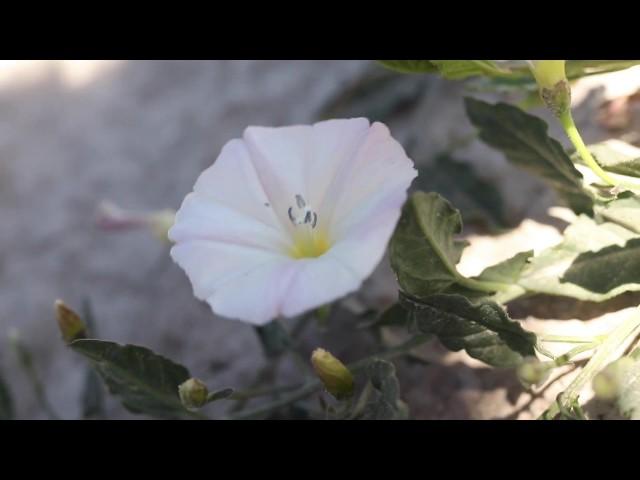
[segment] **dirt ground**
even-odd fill
[[[127,209],[146,210],[177,208],[201,171],[211,164],[226,141],[239,135],[247,125],[282,125],[317,121],[327,103],[378,67],[366,61],[125,61],[121,62],[35,62],[0,65],[0,363],[0,371],[13,390],[19,418],[46,418],[5,340],[10,330],[15,328],[34,354],[34,361],[53,407],[64,419],[80,416],[79,398],[85,374],[85,363],[62,345],[53,316],[53,302],[57,297],[78,308],[87,297],[94,308],[99,338],[144,345],[188,366],[192,374],[215,386],[247,386],[264,360],[253,329],[241,323],[213,317],[207,306],[195,300],[185,274],[169,259],[167,247],[144,231],[107,234],[96,227],[96,206],[106,198]],[[423,349],[430,365],[406,364],[399,369],[402,390],[415,418],[533,418],[560,389],[543,392],[542,399],[522,391],[512,372],[492,370],[460,353],[451,354],[435,344]],[[464,273],[475,274],[488,265],[530,248],[540,249],[557,241],[562,222],[547,213],[555,197],[540,181],[509,165],[502,156],[475,141],[455,150],[455,157],[478,168],[479,176],[503,197],[503,220],[513,228],[490,233],[470,227],[467,231],[471,245],[459,266]],[[393,95],[404,95],[414,103],[388,119],[393,134],[405,145],[418,165],[430,166],[434,157],[473,131],[461,105],[466,86],[430,77],[400,85]],[[546,320],[525,320],[533,330],[559,325],[563,328],[601,328],[619,320],[619,313],[584,321],[593,308],[550,300]],[[611,136],[592,119],[607,92],[596,82],[576,91],[580,97],[575,117],[589,143]],[[339,335],[310,331],[304,347],[329,346],[348,360],[355,359],[371,345],[353,345],[354,325],[334,326]],[[393,276],[386,263],[381,265],[358,298],[378,306],[390,302],[395,294]],[[107,400],[109,418],[132,418],[114,399]],[[520,319],[535,315],[537,306],[522,304],[513,307]],[[559,129],[551,127],[552,133],[561,140]]]

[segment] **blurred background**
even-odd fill
[[[34,366],[52,409],[62,418],[80,418],[86,361],[65,348],[54,320],[53,301],[59,297],[78,310],[89,301],[95,318],[95,332],[99,338],[144,345],[189,367],[191,373],[215,387],[249,385],[265,360],[252,327],[213,316],[208,307],[194,298],[186,275],[169,259],[169,247],[145,230],[107,232],[97,227],[97,208],[104,199],[136,212],[178,208],[201,171],[210,165],[226,141],[239,136],[247,125],[274,126],[313,122],[324,118],[364,116],[385,122],[422,171],[416,187],[439,191],[464,213],[465,233],[471,242],[459,268],[465,274],[478,274],[483,267],[533,247],[537,251],[558,241],[564,220],[549,214],[555,195],[537,179],[509,165],[503,157],[475,140],[463,107],[463,96],[518,101],[502,93],[479,89],[471,83],[446,81],[431,75],[402,75],[388,71],[371,61],[1,61],[0,72],[0,375],[12,390],[18,418],[48,419],[29,378],[6,339],[15,331],[33,355]],[[513,373],[491,370],[461,354],[447,353],[434,344],[423,352],[428,365],[411,363],[399,370],[403,395],[416,418],[528,418],[539,413],[546,403],[522,392]],[[616,136],[637,145],[639,73],[636,68],[622,72],[586,78],[573,88],[575,117],[588,144]],[[318,346],[330,348],[348,362],[370,349],[364,333],[332,316],[329,332],[311,331],[306,341],[309,351]],[[380,309],[395,299],[395,283],[385,261],[352,303]],[[565,302],[555,310],[547,304],[546,323],[600,321],[599,313]],[[108,396],[105,414],[110,418],[135,418]],[[550,121],[552,135],[566,145],[563,134],[542,108],[533,111]],[[541,317],[526,304],[513,309],[518,318]]]

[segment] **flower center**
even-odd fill
[[[317,214],[300,194],[295,194],[295,205],[289,207],[288,212],[289,219],[295,227],[293,238],[293,245],[289,253],[294,258],[315,258],[320,256],[326,252],[330,247],[330,243],[326,232],[316,229],[318,218]]]

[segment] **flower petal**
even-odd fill
[[[245,130],[244,137],[253,162],[267,194],[271,200],[277,213],[291,232],[294,227],[290,224],[287,214],[288,208],[294,204],[295,195],[300,195],[318,212],[330,185],[351,160],[369,132],[369,122],[364,118],[344,120],[331,120],[317,123],[312,126],[296,126],[275,128],[261,127],[249,127]]]
[[[280,258],[272,260],[230,280],[206,299],[214,312],[225,317],[242,320],[255,325],[263,325],[282,315],[281,308],[287,294],[289,285],[298,270],[298,266],[294,260]]]
[[[235,139],[228,142],[223,148],[216,161],[199,176],[194,187],[194,193],[205,198],[262,222],[276,229],[282,228],[258,176],[244,141]]]
[[[282,229],[262,220],[226,206],[211,198],[191,192],[185,199],[177,214],[174,225],[170,231],[170,237],[173,242],[181,242],[195,240],[206,240],[241,245],[252,246],[258,248],[271,250],[277,253],[287,252],[291,247],[291,239]]]
[[[401,145],[391,137],[389,130],[385,125],[377,122],[371,126],[368,136],[355,156],[331,187],[332,191],[327,196],[327,202],[322,207],[322,213],[329,216],[332,234],[338,234],[332,230],[349,216],[359,215],[359,211],[373,201],[384,192],[403,188],[406,190],[417,173]]]
[[[247,274],[253,270],[267,264],[278,261],[289,260],[285,256],[263,249],[239,245],[229,244],[203,240],[192,240],[178,243],[171,250],[171,256],[178,265],[185,270],[191,282],[196,297],[201,300],[205,300],[226,283]]]
[[[281,309],[282,314],[288,317],[297,315],[330,302],[358,289],[364,279],[354,271],[328,254],[317,258],[297,260],[295,277],[291,281],[283,302]]]

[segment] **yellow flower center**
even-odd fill
[[[297,259],[304,258],[317,258],[326,252],[330,247],[330,242],[328,234],[324,229],[316,228],[318,217],[316,212],[307,204],[302,195],[298,194],[295,197],[295,206],[291,206],[288,210],[288,215],[290,220],[295,227],[293,235],[293,245],[289,252],[290,256]]]
[[[323,231],[318,231],[314,230],[304,225],[300,225],[296,230],[294,234],[294,243],[289,253],[291,257],[298,259],[303,258],[316,258],[324,254],[331,246],[328,235]]]

